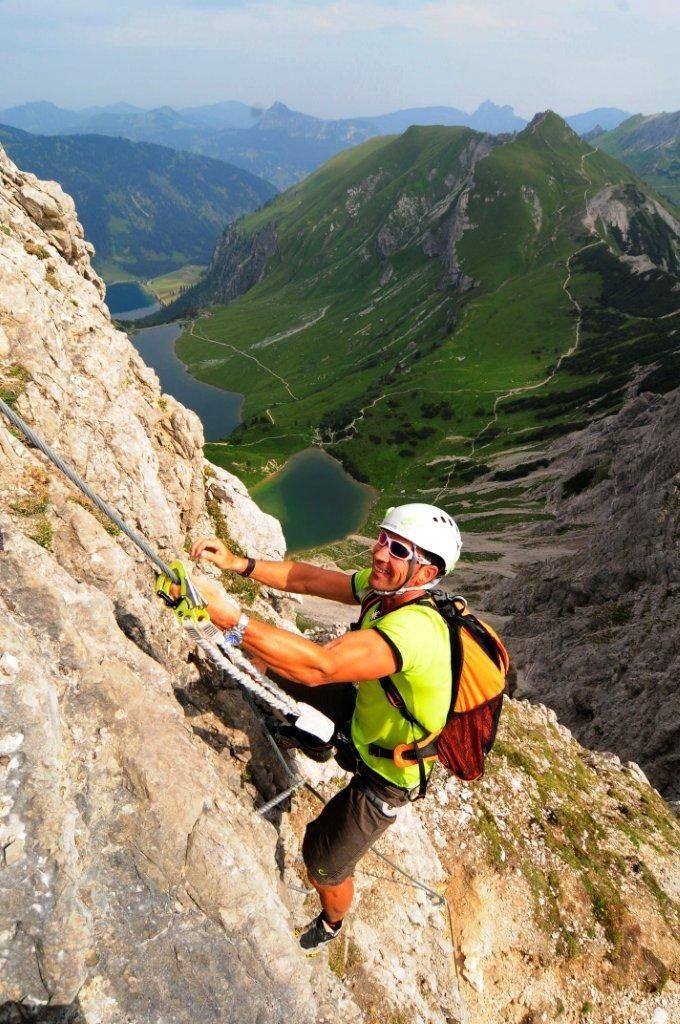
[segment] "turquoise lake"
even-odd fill
[[[340,464],[319,448],[310,448],[293,456],[279,472],[253,488],[251,494],[258,506],[281,521],[288,548],[291,552],[337,540],[361,528],[376,497],[374,489],[356,481],[346,473]],[[163,390],[197,413],[202,422],[206,441],[224,440],[240,422],[244,396],[236,392],[228,392],[194,379],[175,353],[175,342],[183,329],[177,324],[167,324],[131,332],[131,341],[144,360],[158,375]]]
[[[107,286],[105,301],[112,316],[121,318],[124,313],[126,319],[135,319],[155,311],[161,307],[150,294],[143,289],[139,283],[134,282],[119,282]]]
[[[320,448],[311,448],[292,456],[281,471],[256,486],[251,492],[251,496],[263,510],[273,515],[281,521],[289,553],[339,540],[362,527],[377,496],[375,489],[359,483],[346,473],[340,464]]]

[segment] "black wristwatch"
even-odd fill
[[[256,560],[249,556],[247,556],[247,565],[245,569],[241,572],[239,574],[241,577],[246,578],[250,576],[255,568]]]

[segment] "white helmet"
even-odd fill
[[[380,526],[410,541],[422,549],[441,558],[445,566],[444,574],[450,573],[459,559],[462,543],[460,532],[455,522],[447,512],[435,506],[422,503],[412,503],[389,508]]]

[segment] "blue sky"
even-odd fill
[[[680,0],[360,0],[99,0],[0,0],[0,108],[43,98],[68,108],[123,101],[149,107],[167,103],[175,107],[233,99],[263,107],[279,99],[293,108],[323,117],[375,114],[412,106],[451,105],[470,111],[486,98],[510,104],[525,117],[549,107],[567,115],[601,105],[648,113],[680,108],[678,57],[680,50]]]

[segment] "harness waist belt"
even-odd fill
[[[372,756],[394,760],[395,750],[372,743],[368,745],[368,753]],[[414,746],[406,745],[401,745],[398,749],[401,758],[414,763],[418,763],[418,755]],[[421,758],[437,757],[437,741],[418,747]]]

